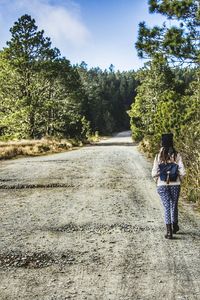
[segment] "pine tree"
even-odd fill
[[[155,57],[156,55],[161,54],[167,58],[170,62],[175,63],[179,62],[180,64],[189,63],[200,63],[200,46],[199,42],[200,38],[200,33],[199,29],[200,23],[200,6],[198,0],[149,0],[149,9],[150,13],[159,13],[165,16],[170,20],[175,20],[178,25],[174,25],[167,27],[166,22],[162,27],[156,26],[151,29],[146,26],[145,22],[141,22],[139,25],[139,31],[138,40],[136,44],[136,48],[138,52],[139,57],[144,58],[144,57],[149,58]]]
[[[7,46],[4,50],[5,55],[10,62],[13,67],[18,73],[20,77],[18,82],[19,88],[21,92],[20,98],[24,100],[24,108],[28,115],[28,119],[29,127],[28,134],[31,138],[36,137],[36,117],[38,113],[39,104],[39,95],[36,96],[38,90],[36,84],[39,85],[38,73],[40,73],[46,62],[56,60],[59,56],[59,50],[55,48],[53,50],[51,47],[51,43],[50,39],[44,37],[44,31],[38,31],[35,24],[35,20],[28,15],[24,15],[16,21],[13,26],[10,30],[11,34],[11,40],[7,42]]]

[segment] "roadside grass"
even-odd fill
[[[71,150],[76,147],[79,147],[83,145],[83,143],[74,139],[67,140],[63,139],[60,140],[44,138],[40,140],[22,140],[16,141],[0,142],[0,159],[11,159],[20,156],[35,156],[53,153],[63,152],[64,151]]]
[[[95,132],[95,134],[91,135],[86,139],[81,140],[76,138],[66,139],[62,139],[46,137],[41,139],[35,140],[30,140],[26,139],[14,141],[13,140],[9,141],[0,141],[0,160],[6,159],[10,159],[23,156],[37,156],[62,152],[79,148],[87,144],[92,144],[97,142],[104,138],[99,136],[98,132]]]

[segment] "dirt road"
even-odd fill
[[[128,133],[123,133],[115,137],[96,145],[69,152],[41,157],[19,159],[1,162],[0,171],[0,222],[0,300],[16,300],[20,299],[33,300],[62,300],[66,299],[91,300],[149,300],[153,299],[160,300],[166,299],[185,300],[200,299],[200,218],[182,210],[180,217],[181,230],[174,240],[164,240],[163,211],[156,190],[155,185],[150,176],[151,164],[138,151],[136,145],[132,144]]]

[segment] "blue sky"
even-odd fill
[[[162,24],[165,20],[161,15],[149,14],[147,0],[49,0],[0,0],[0,48],[3,48],[10,37],[9,29],[20,16],[27,13],[34,17],[39,29],[44,29],[45,35],[50,37],[53,45],[60,49],[62,55],[69,59],[72,64],[79,63],[84,60],[90,68],[98,66],[103,69],[108,68],[111,63],[115,66],[115,70],[123,70],[138,69],[144,64],[144,60],[138,59],[134,44],[137,40],[138,22],[145,21],[150,26]]]

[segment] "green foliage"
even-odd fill
[[[27,129],[27,110],[22,104],[24,100],[23,98],[20,98],[21,92],[18,84],[20,77],[15,68],[12,68],[10,61],[5,58],[5,53],[0,51],[0,112],[0,135],[6,136],[8,138],[25,138]]]
[[[7,138],[40,138],[45,135],[50,136],[59,136],[64,137],[77,136],[81,135],[83,125],[81,121],[84,116],[83,100],[85,96],[82,87],[79,74],[76,69],[71,66],[69,61],[64,58],[60,58],[60,54],[58,48],[51,49],[51,39],[44,37],[44,31],[37,31],[37,27],[34,19],[27,15],[24,15],[17,21],[11,29],[11,40],[7,43],[7,47],[1,52],[0,61],[1,70],[0,73],[0,100],[1,107],[0,114],[1,118],[0,125],[0,134]]]
[[[168,66],[165,60],[154,60],[145,66],[147,67],[138,72],[137,78],[143,83],[137,88],[137,95],[130,111],[129,114],[131,118],[131,124],[132,128],[133,136],[136,140],[140,139],[146,135],[155,135],[155,133],[161,136],[162,132],[170,131],[174,126],[174,115],[178,120],[177,106],[177,102],[180,97],[174,90],[174,74]],[[172,115],[169,122],[168,114]]]
[[[189,72],[183,70],[177,74],[177,69],[173,70],[166,66],[157,68],[159,62],[152,61],[146,68],[140,71],[138,75],[141,83],[137,90],[138,92],[135,101],[132,105],[130,111],[132,136],[136,140],[142,141],[142,148],[147,151],[149,155],[154,156],[158,151],[162,133],[173,132],[174,134],[176,147],[182,154],[187,171],[186,178],[183,187],[183,193],[184,197],[192,201],[199,203],[199,184],[200,158],[199,154],[200,144],[200,126],[199,122],[200,112],[200,76],[199,69],[194,69]],[[188,73],[192,74],[191,81],[187,79],[183,81],[183,76]],[[178,92],[178,81],[181,82],[181,93]],[[180,80],[180,73],[182,80]]]
[[[164,55],[170,62],[175,63],[180,62],[181,64],[188,63],[198,63],[200,60],[200,52],[199,43],[200,33],[199,29],[200,23],[200,8],[198,0],[149,0],[149,9],[150,13],[159,13],[165,16],[170,20],[175,20],[176,24],[169,27],[164,23],[162,27],[156,26],[152,28],[148,28],[144,22],[139,23],[139,29],[138,40],[136,44],[136,48],[138,52],[139,57],[144,58],[144,57],[151,58],[158,54]]]
[[[135,73],[133,71],[125,72],[114,72],[114,66],[112,65],[110,66],[109,71],[105,70],[103,71],[99,68],[93,68],[88,70],[86,65],[83,61],[82,64],[77,67],[80,75],[86,96],[85,106],[85,114],[86,118],[90,121],[92,130],[93,132],[98,131],[102,134],[109,134],[115,131],[123,130],[129,128],[129,118],[127,112],[132,102],[135,95],[135,91],[137,84],[135,77]]]
[[[129,113],[131,120],[131,127],[133,137],[138,140],[142,140],[141,146],[152,156],[159,150],[159,144],[162,133],[173,132],[177,148],[181,152],[187,169],[187,173],[183,188],[183,193],[185,197],[192,201],[199,201],[200,197],[199,189],[200,167],[200,159],[199,155],[200,141],[200,126],[199,122],[200,110],[200,72],[198,67],[199,57],[199,33],[198,28],[200,24],[200,9],[198,1],[194,0],[149,0],[149,8],[151,13],[160,13],[164,15],[169,19],[175,20],[178,25],[168,28],[165,24],[161,27],[147,28],[144,23],[140,23],[138,40],[136,46],[140,57],[148,57],[150,60],[143,69],[138,72],[137,76],[140,84],[137,90],[137,95]],[[194,64],[192,69],[190,64],[185,68],[176,67],[172,68],[171,62],[177,62],[178,60],[182,65],[189,62]]]
[[[72,138],[84,140],[89,138],[96,131],[106,134],[123,129],[129,128],[129,118],[126,112],[130,105],[135,94],[135,90],[137,83],[134,77],[134,72],[115,72],[112,64],[108,70],[103,71],[99,68],[87,69],[87,65],[83,63],[79,66],[71,66],[69,60],[60,56],[59,49],[51,47],[51,42],[50,38],[44,36],[44,30],[38,31],[35,21],[28,15],[24,15],[18,19],[10,30],[11,34],[11,39],[7,42],[7,46],[0,53],[0,135],[1,139],[41,138],[47,136]]]

